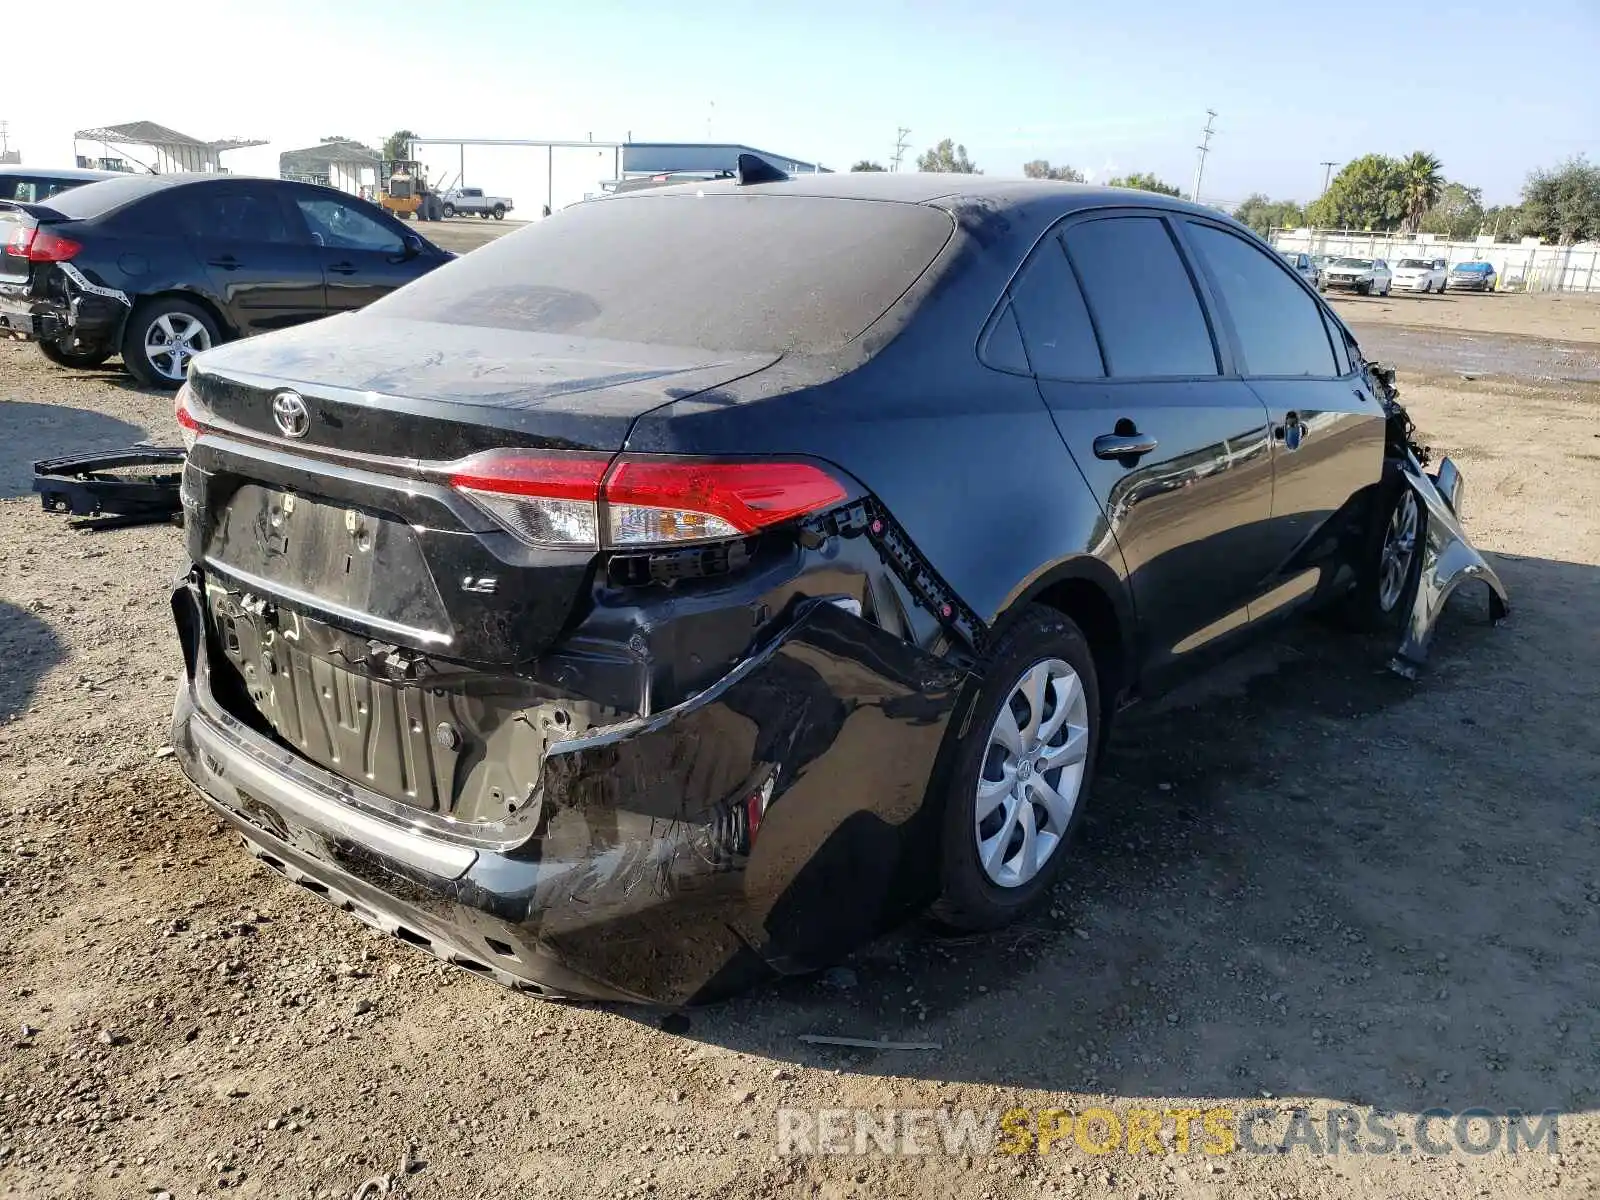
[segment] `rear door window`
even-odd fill
[[[289,240],[289,230],[277,193],[207,187],[194,190],[182,196],[178,208],[184,230],[189,236],[207,240],[247,242],[285,242]]]
[[[1108,374],[1114,378],[1215,376],[1220,372],[1216,351],[1202,305],[1165,222],[1160,217],[1132,216],[1089,220],[1069,227],[1063,237],[1070,261],[1080,283],[1102,348]]]
[[[1235,234],[1211,225],[1189,222],[1187,228],[1190,243],[1208,271],[1220,301],[1231,323],[1244,359],[1241,370],[1253,376],[1334,377],[1338,372],[1320,306],[1304,287],[1271,256]]]
[[[1081,291],[1057,237],[1053,235],[1044,240],[1010,289],[1032,370],[1042,377],[1061,379],[1104,378],[1105,371],[1094,329]]]

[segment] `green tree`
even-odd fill
[[[864,159],[856,162],[850,169],[851,172],[881,172],[886,171],[884,167],[876,162]]]
[[[347,142],[355,140],[342,135],[331,135],[320,138],[320,144],[326,144],[338,142]]]
[[[1496,205],[1484,210],[1479,228],[1480,232],[1491,235],[1497,240],[1516,241],[1523,235],[1525,217],[1521,205]]]
[[[1347,164],[1332,181],[1325,193],[1307,208],[1306,219],[1316,227],[1374,230],[1390,230],[1397,227],[1405,214],[1404,188],[1399,162],[1381,154],[1369,154]]]
[[[1600,165],[1592,165],[1580,154],[1551,170],[1536,170],[1530,174],[1523,190],[1522,219],[1523,236],[1538,236],[1548,241],[1561,244],[1600,239]]]
[[[1475,236],[1484,225],[1485,212],[1482,206],[1482,189],[1468,187],[1456,182],[1445,183],[1438,199],[1422,217],[1418,226],[1420,231],[1447,237],[1451,240],[1465,240]]]
[[[1127,175],[1113,178],[1106,182],[1108,186],[1129,188],[1148,191],[1179,198],[1181,194],[1178,188],[1166,183],[1149,173],[1132,173]]]
[[[409,142],[418,136],[413,132],[407,129],[401,129],[390,135],[384,142],[381,157],[387,160],[405,160],[409,158]]]
[[[1423,216],[1439,201],[1445,183],[1440,160],[1434,156],[1417,150],[1399,164],[1406,226],[1409,232],[1417,231]]]
[[[1265,238],[1272,228],[1295,228],[1305,226],[1305,214],[1301,206],[1292,200],[1272,201],[1265,194],[1253,193],[1232,212],[1233,217],[1246,225]]]
[[[1046,159],[1036,159],[1023,164],[1023,172],[1026,178],[1041,179],[1080,183],[1086,180],[1082,172],[1068,165],[1053,167]]]
[[[949,173],[966,173],[975,174],[982,173],[968,158],[964,145],[955,145],[951,138],[946,138],[920,156],[917,161],[918,170],[924,172]]]

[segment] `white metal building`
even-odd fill
[[[184,172],[218,173],[227,170],[221,164],[221,155],[230,150],[265,145],[267,141],[236,138],[208,141],[197,139],[151,121],[137,121],[126,124],[78,130],[74,136],[74,150],[78,167],[164,174]]]
[[[279,156],[279,177],[332,187],[353,195],[359,195],[376,185],[381,156],[379,152],[361,143],[347,140],[338,140],[303,149],[283,152]]]

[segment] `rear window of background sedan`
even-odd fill
[[[532,331],[731,352],[780,351],[815,352],[836,349],[862,333],[918,279],[949,240],[955,225],[948,213],[925,206],[816,197],[647,195],[587,202],[483,247],[367,308],[384,317]]]

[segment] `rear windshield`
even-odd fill
[[[85,184],[71,189],[51,198],[50,208],[68,218],[75,219],[94,218],[169,185],[155,177],[148,175],[130,175],[126,177]]]
[[[1373,267],[1373,260],[1343,257],[1336,260],[1333,265],[1341,267],[1361,268],[1363,269]]]
[[[1430,265],[1426,260],[1412,259],[1403,259],[1398,262],[1398,267],[1402,269],[1430,269]]]
[[[820,351],[837,348],[863,332],[925,271],[952,234],[953,220],[943,211],[910,204],[796,196],[648,194],[586,202],[483,247],[395,292],[368,309],[383,316],[727,351]]]

